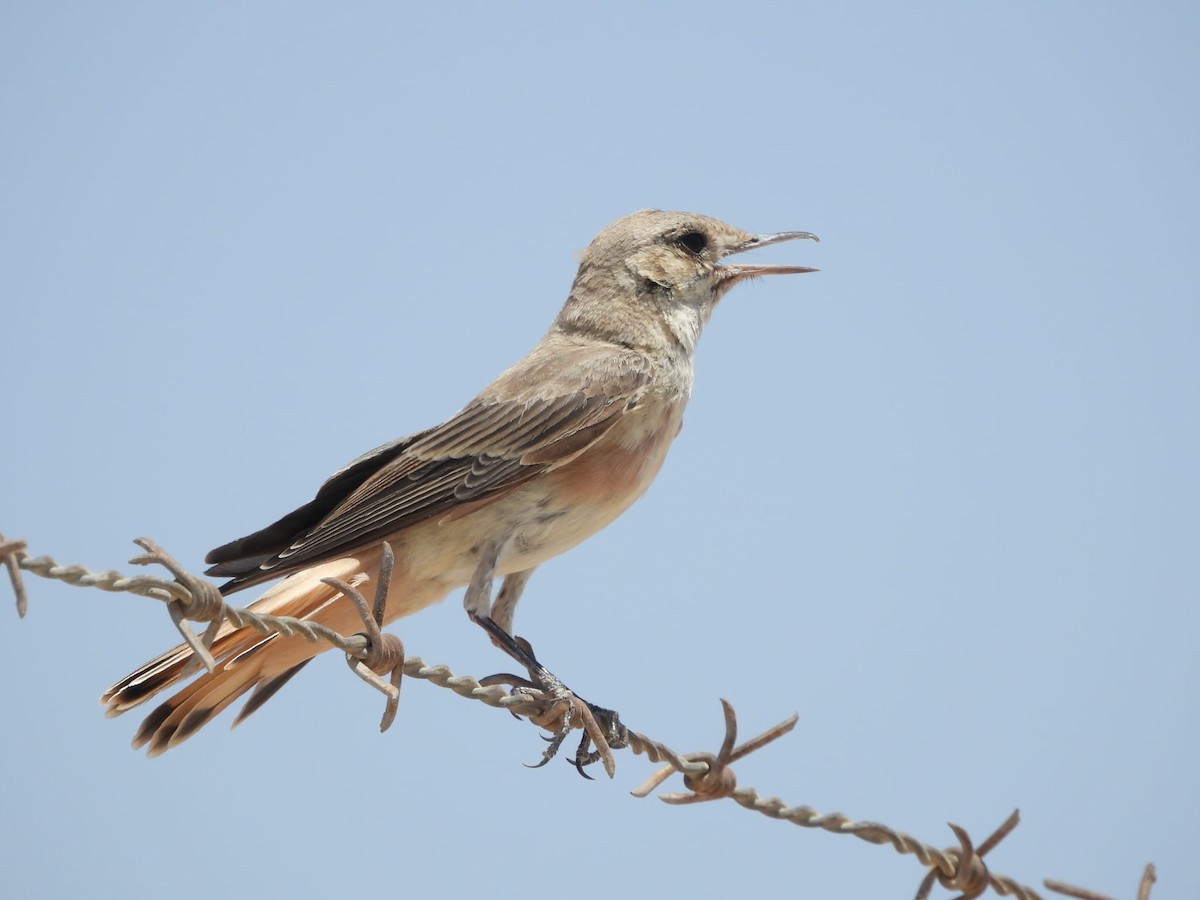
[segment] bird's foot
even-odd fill
[[[541,767],[553,759],[572,729],[579,726],[584,732],[572,761],[581,776],[589,778],[584,768],[601,760],[610,778],[616,770],[611,751],[628,746],[628,732],[615,711],[592,704],[575,694],[556,676],[540,665],[537,670],[530,672],[533,690],[545,697],[552,698],[554,702],[537,723],[551,733],[541,761],[531,767]]]
[[[530,671],[530,680],[510,674],[496,674],[480,680],[482,684],[506,684],[512,687],[512,694],[551,701],[541,714],[528,717],[531,721],[550,732],[541,761],[529,767],[534,768],[543,766],[556,756],[571,731],[576,728],[583,729],[583,735],[573,757],[569,760],[583,777],[591,779],[584,768],[601,760],[608,776],[613,778],[615,767],[612,751],[628,746],[628,730],[621,722],[616,712],[590,703],[573,692],[557,677],[543,667]]]
[[[510,635],[489,619],[480,617],[476,621],[492,636],[495,643],[528,670],[528,679],[510,674],[498,674],[482,679],[481,684],[503,684],[511,686],[513,694],[550,701],[540,715],[529,717],[533,722],[551,733],[540,762],[530,767],[542,767],[556,756],[572,729],[581,728],[584,734],[571,762],[582,777],[591,778],[584,769],[600,760],[610,778],[616,773],[612,751],[629,746],[628,730],[621,722],[616,712],[587,702],[572,691],[555,675],[539,662],[527,640]]]

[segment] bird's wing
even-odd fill
[[[335,473],[312,501],[260,531],[213,550],[205,560],[213,564],[206,574],[234,577],[221,588],[226,592],[268,580],[356,550],[378,539],[434,517],[446,516],[470,503],[473,509],[499,498],[539,474],[571,460],[616,425],[636,404],[650,382],[649,367],[638,354],[608,354],[599,359],[571,359],[574,390],[557,389],[551,370],[563,371],[561,365],[537,366],[511,370],[482,395],[444,424],[377,448]],[[548,378],[538,378],[543,367]]]

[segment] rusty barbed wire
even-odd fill
[[[676,772],[683,776],[686,792],[660,794],[659,799],[674,806],[729,798],[743,808],[802,827],[849,835],[875,845],[889,844],[899,854],[912,855],[928,869],[917,890],[916,900],[926,900],[935,883],[961,893],[959,900],[973,900],[988,891],[1025,900],[1043,900],[1035,890],[1011,878],[991,872],[982,858],[1019,824],[1018,809],[977,848],[964,828],[949,822],[959,846],[940,849],[878,822],[856,821],[841,813],[822,813],[808,806],[790,806],[777,797],[762,797],[754,788],[739,787],[731,764],[792,731],[799,720],[796,714],[743,744],[737,745],[737,719],[732,705],[722,698],[726,734],[718,751],[681,754],[661,742],[622,726],[618,741],[607,741],[594,721],[587,725],[578,708],[513,675],[494,675],[481,680],[453,673],[447,665],[428,665],[419,657],[407,655],[399,636],[381,631],[393,554],[386,542],[373,608],[357,589],[369,578],[361,572],[348,582],[333,578],[322,580],[349,598],[363,619],[364,631],[348,636],[306,619],[264,614],[226,603],[214,584],[193,576],[148,537],[134,541],[147,552],[131,558],[132,565],[162,564],[175,578],[171,581],[150,575],[126,576],[112,569],[95,573],[80,565],[63,565],[48,556],[29,557],[24,540],[8,540],[0,533],[0,555],[10,576],[19,616],[25,617],[28,602],[21,571],[73,585],[141,595],[167,604],[173,624],[210,672],[217,666],[209,650],[221,623],[326,643],[344,652],[352,671],[387,698],[380,730],[385,732],[396,717],[402,675],[424,680],[458,695],[521,716],[560,737],[573,728],[586,729],[575,765],[603,759],[611,777],[611,744],[665,765],[631,793],[637,798],[647,797]],[[1103,895],[1047,878],[1046,889],[1083,900],[1111,900]],[[1156,877],[1153,864],[1144,869],[1137,900],[1147,900]],[[187,620],[208,622],[204,636],[196,637]],[[596,752],[586,753],[589,739],[596,745]]]

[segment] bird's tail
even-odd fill
[[[237,628],[226,622],[210,648],[217,663],[216,671],[202,674],[157,707],[143,722],[133,739],[134,749],[145,747],[152,758],[181,743],[243,695],[252,690],[234,725],[256,710],[316,655],[329,648],[328,644],[310,642],[298,636],[265,635],[249,627]],[[249,607],[256,612],[313,620],[346,635],[363,629],[354,605],[335,588],[321,582],[322,578],[335,577],[347,582],[364,570],[374,575],[378,570],[378,551],[351,558],[343,558],[299,572],[276,585]],[[184,643],[148,662],[112,686],[101,698],[108,716],[119,715],[182,681],[194,654]]]

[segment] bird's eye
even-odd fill
[[[693,254],[697,255],[703,252],[707,245],[707,237],[701,232],[692,231],[684,233],[677,238],[677,243]]]

